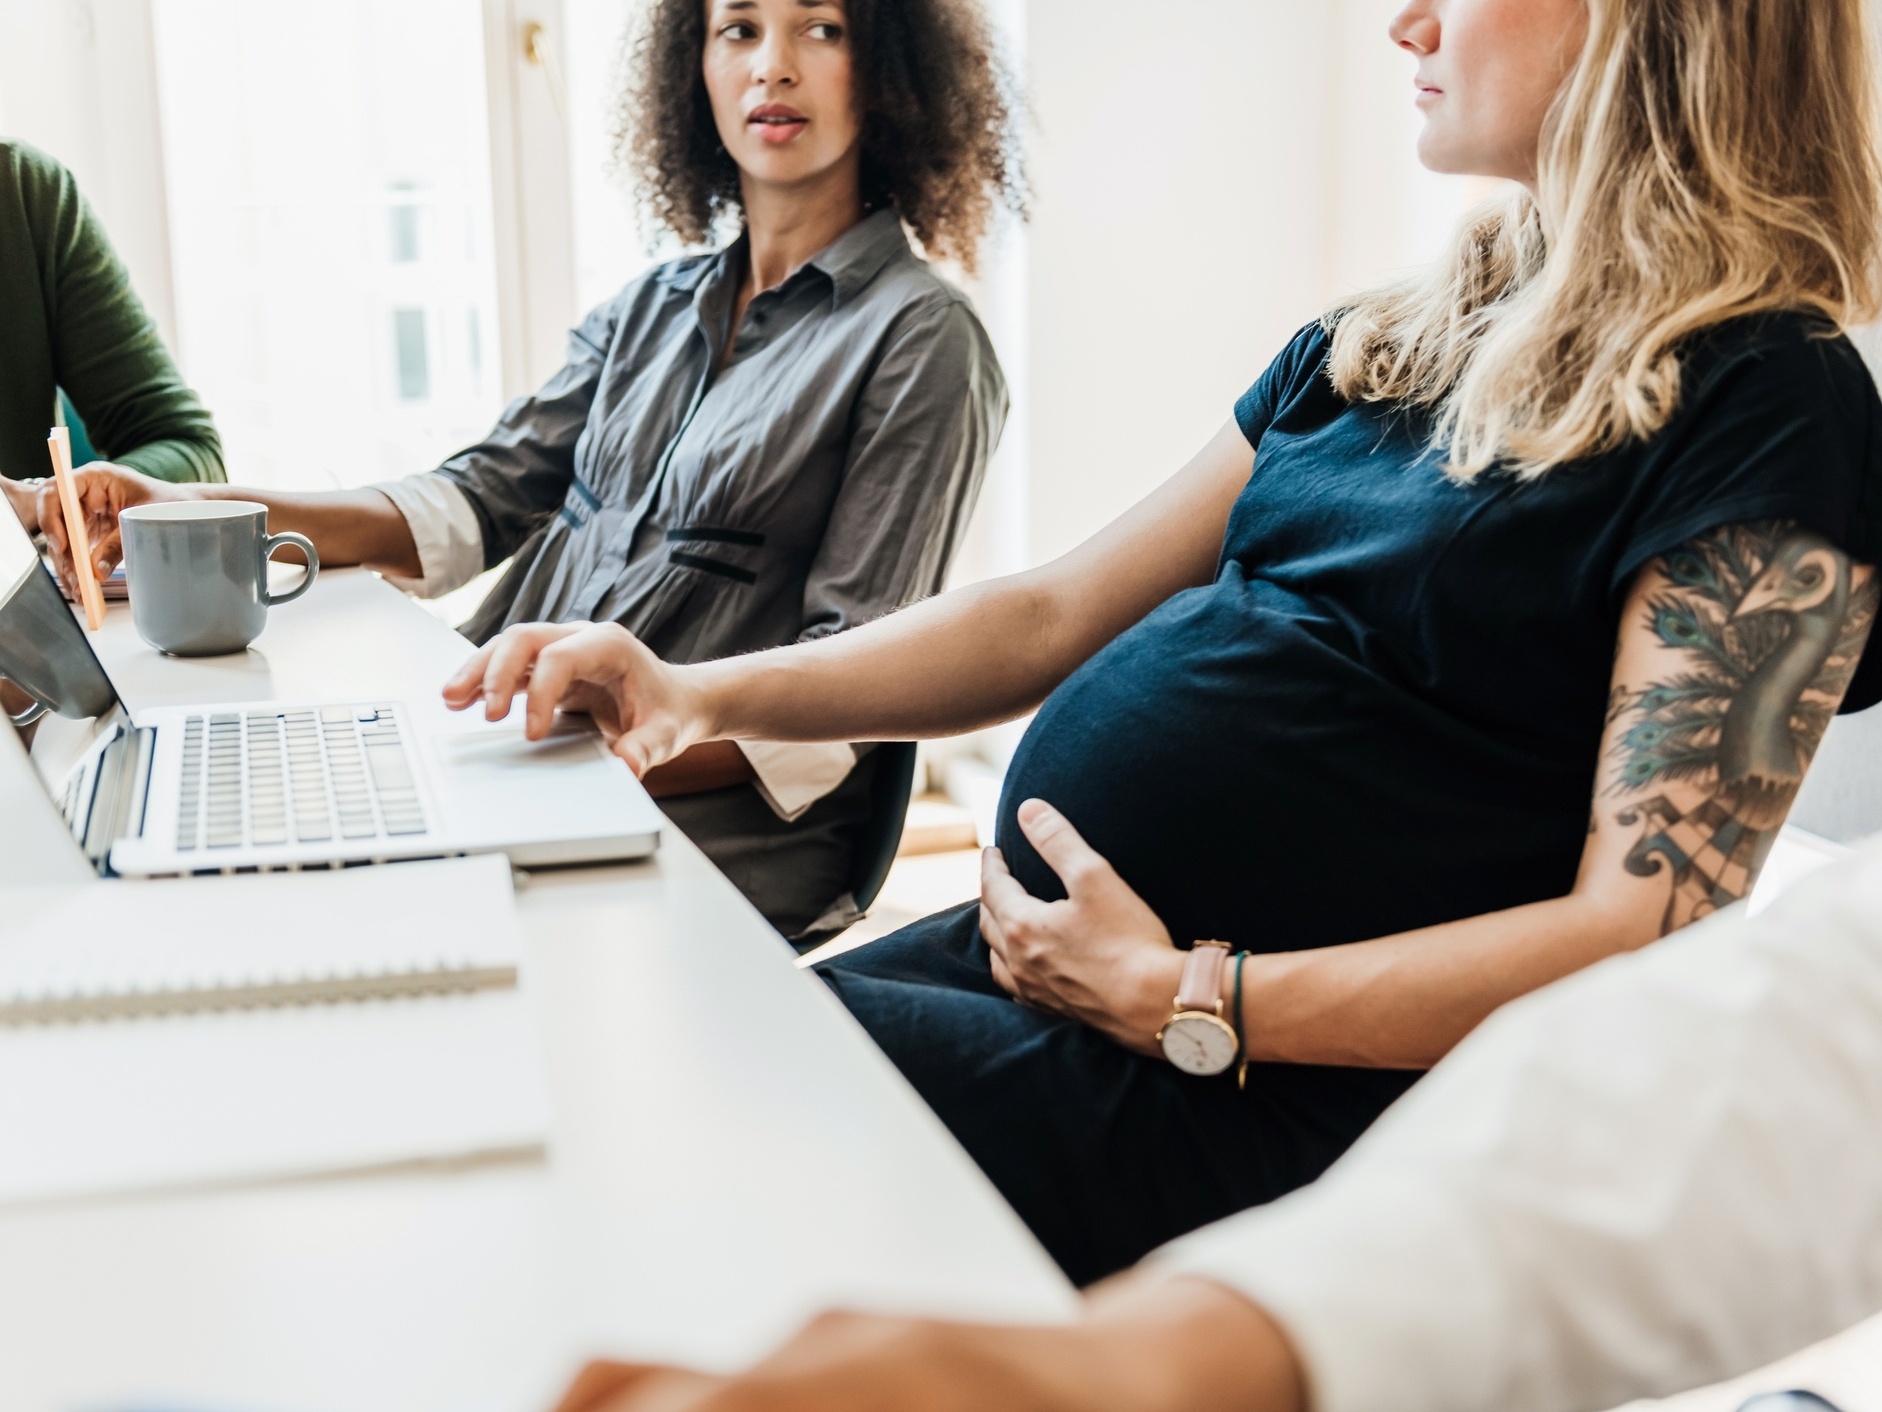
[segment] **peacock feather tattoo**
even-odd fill
[[[1873,576],[1859,585],[1848,557],[1826,538],[1788,523],[1736,526],[1712,531],[1657,561],[1666,585],[1646,602],[1649,628],[1662,644],[1681,653],[1687,670],[1649,685],[1619,704],[1621,718],[1633,717],[1615,745],[1618,771],[1613,792],[1647,796],[1616,814],[1617,823],[1641,830],[1625,861],[1628,871],[1645,878],[1669,872],[1672,889],[1663,926],[1669,931],[1747,895],[1801,785],[1807,767],[1854,673],[1876,611],[1878,592]]]

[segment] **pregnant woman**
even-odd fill
[[[949,734],[1039,710],[1013,763],[980,899],[829,963],[823,974],[1076,1280],[1095,1280],[1181,1232],[1310,1182],[1428,1067],[1501,1003],[1604,957],[1645,943],[1747,895],[1832,713],[1882,700],[1882,663],[1865,654],[1882,551],[1882,401],[1839,326],[1874,315],[1881,194],[1862,0],[1414,0],[1392,28],[1416,62],[1426,164],[1512,181],[1424,279],[1357,297],[1301,332],[1237,403],[1232,419],[1184,470],[1088,544],[1034,572],[945,595],[837,639],[695,667],[671,667],[621,629],[519,626],[498,639],[446,687],[449,702],[502,716],[523,691],[532,735],[564,704],[594,711],[640,771],[709,738],[860,739]]]

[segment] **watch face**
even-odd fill
[[[1203,1012],[1185,1012],[1172,1017],[1163,1028],[1161,1043],[1165,1055],[1174,1066],[1186,1073],[1198,1076],[1217,1075],[1228,1069],[1234,1061],[1237,1050],[1237,1041],[1232,1027],[1216,1016]]]

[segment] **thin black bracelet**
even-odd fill
[[[1237,1062],[1237,1088],[1244,1090],[1248,1065],[1246,1038],[1243,1027],[1243,964],[1250,954],[1246,949],[1238,953],[1235,958],[1235,977],[1233,991],[1233,1027],[1238,1043]]]

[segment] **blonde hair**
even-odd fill
[[[1679,404],[1681,343],[1699,330],[1761,310],[1814,310],[1840,327],[1874,318],[1882,299],[1882,158],[1877,154],[1875,78],[1863,0],[1592,0],[1588,40],[1545,125],[1535,195],[1520,189],[1467,217],[1447,255],[1424,277],[1364,294],[1330,311],[1330,379],[1347,399],[1435,408],[1434,445],[1445,451],[1447,472],[1465,481],[1496,465],[1525,477],[1650,436],[1664,426]]]

